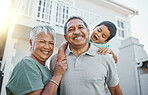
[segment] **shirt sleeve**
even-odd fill
[[[22,60],[20,65],[18,65],[15,69],[14,74],[10,81],[9,86],[8,85],[9,89],[14,93],[12,94],[19,95],[23,95],[28,93],[34,91],[41,89],[43,89],[44,85],[42,81],[42,78],[41,73],[38,67],[30,60]]]
[[[119,80],[117,72],[115,63],[112,57],[109,55],[107,59],[108,71],[107,70],[106,82],[109,87],[114,87],[118,85],[119,81]]]

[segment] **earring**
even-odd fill
[[[32,47],[30,47],[30,51],[32,51]]]

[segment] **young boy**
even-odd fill
[[[96,26],[95,27],[93,30],[92,34],[89,41],[90,42],[94,45],[99,48],[98,52],[99,54],[103,54],[106,55],[108,53],[113,55],[113,60],[114,58],[115,63],[117,63],[117,58],[116,56],[111,49],[110,49],[108,44],[105,44],[111,40],[116,34],[117,27],[116,29],[116,27],[112,22],[108,21],[104,21],[102,22]],[[67,47],[67,43],[63,43],[60,47],[58,51],[58,53],[57,60],[58,60],[62,57],[66,58],[65,53],[65,51]]]

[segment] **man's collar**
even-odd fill
[[[97,52],[98,49],[91,43],[89,43],[90,47],[89,47],[88,51],[87,51],[84,53],[91,56],[95,56]]]
[[[65,54],[66,56],[70,55],[71,52],[72,54],[73,50],[72,52],[68,43],[67,50],[66,48]]]
[[[95,56],[96,54],[98,49],[91,43],[89,43],[90,47],[89,47],[88,51],[87,51],[81,55],[86,55]],[[69,44],[68,44],[65,54],[67,56],[71,54],[71,53],[75,54],[70,48]]]

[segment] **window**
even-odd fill
[[[37,16],[39,19],[41,11],[41,6],[42,2],[43,1],[39,0],[39,4]]]
[[[50,0],[39,0],[39,3],[37,16],[40,20],[40,18],[43,20],[50,21],[51,19],[50,20],[51,16],[52,6],[52,1]]]
[[[126,30],[125,25],[125,21],[118,19],[117,23],[118,35],[120,37],[125,38],[125,28]]]
[[[62,25],[63,25],[68,17],[68,12],[69,8],[68,8],[67,4],[63,3],[64,2],[59,2],[58,4],[57,2],[56,13],[56,23]]]

